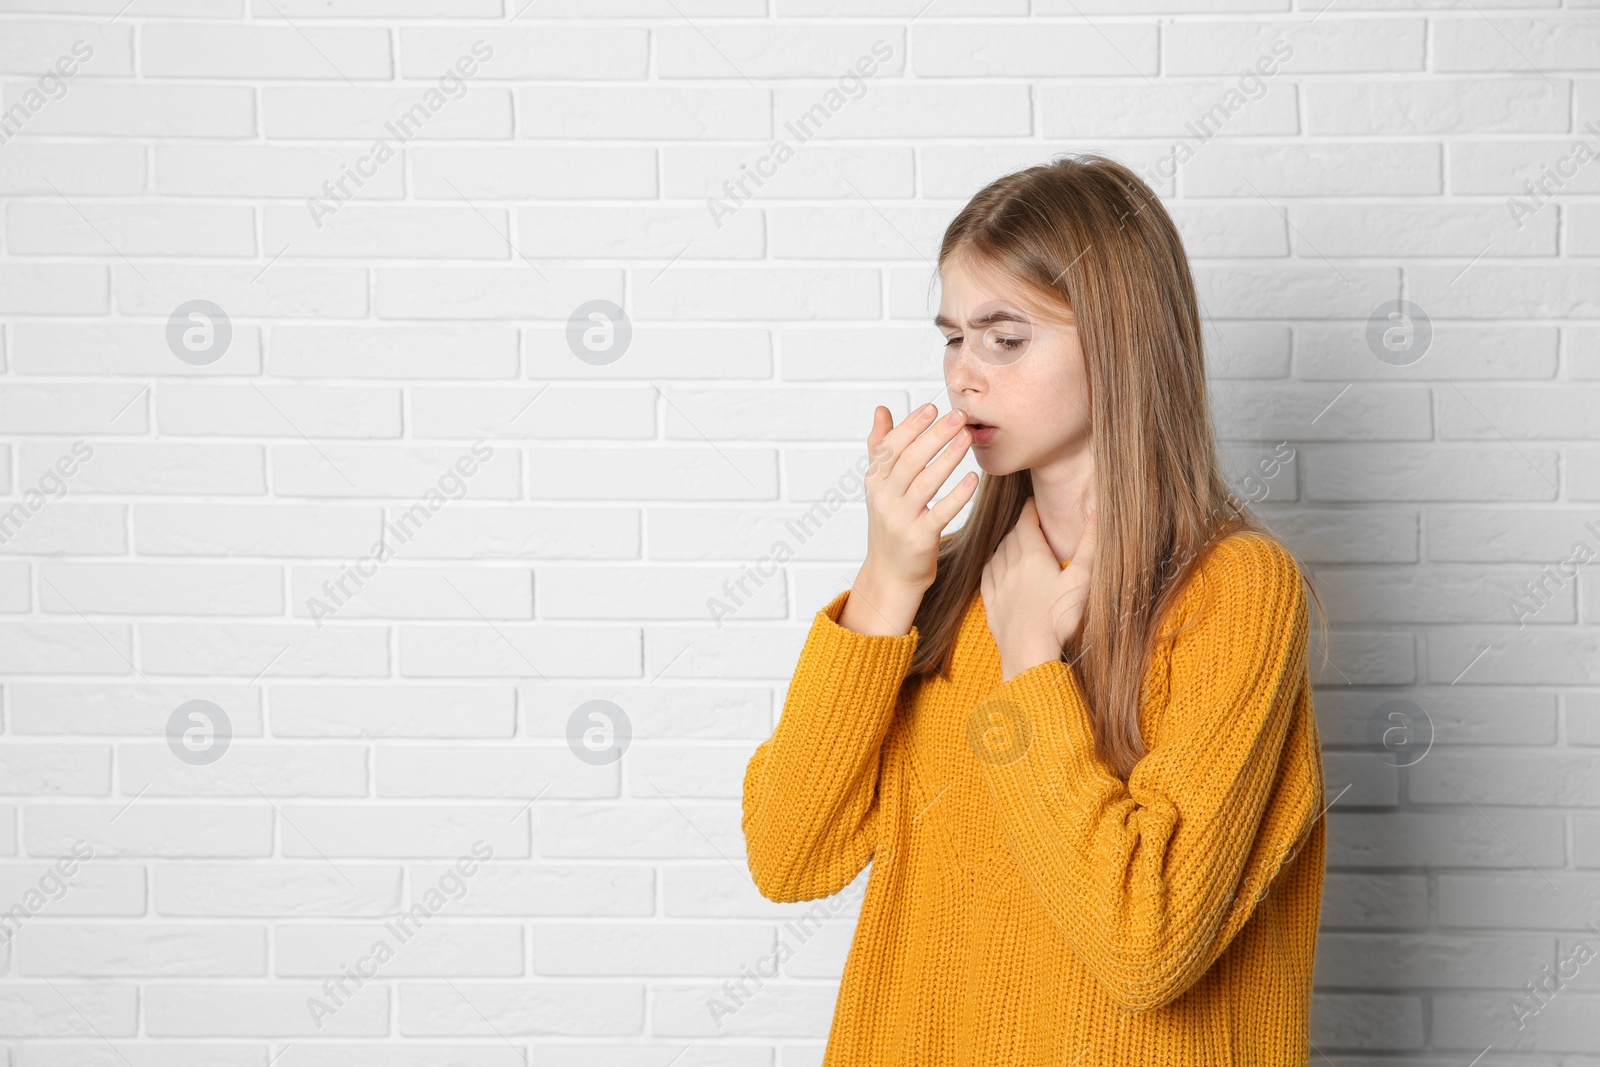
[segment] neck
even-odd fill
[[[1073,453],[1030,470],[1034,497],[1044,535],[1059,562],[1071,558],[1086,525],[1087,516],[1083,506],[1093,470],[1092,457],[1085,441],[1084,447]]]

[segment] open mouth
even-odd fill
[[[997,433],[998,427],[975,420],[969,419],[966,427],[972,437],[973,445],[983,445],[989,443]]]

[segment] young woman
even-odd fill
[[[754,752],[744,779],[743,826],[752,876],[765,897],[794,902],[836,894],[873,863],[838,999],[823,1066],[1260,1067],[1308,1063],[1308,1009],[1324,867],[1324,790],[1309,676],[1307,591],[1295,559],[1228,488],[1219,468],[1206,397],[1199,312],[1181,240],[1155,195],[1127,168],[1096,155],[1027,168],[983,188],[950,224],[938,255],[950,417],[920,407],[898,425],[879,407],[868,440],[868,551],[856,580],[814,616],[775,733]],[[984,472],[932,499],[970,447]],[[972,511],[957,532],[941,533],[976,491]]]

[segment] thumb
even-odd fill
[[[1044,537],[1034,497],[1030,496],[1025,502],[1014,527],[1020,544],[1027,551],[1049,550],[1047,541]]]

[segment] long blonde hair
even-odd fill
[[[1218,457],[1206,388],[1199,308],[1181,238],[1153,191],[1126,167],[1101,155],[1061,157],[999,178],[978,192],[949,224],[940,247],[939,267],[958,254],[979,270],[992,270],[1024,287],[1048,307],[1070,309],[1085,359],[1096,498],[1097,550],[1083,626],[1063,655],[1088,701],[1100,760],[1124,778],[1145,751],[1138,723],[1145,675],[1166,614],[1215,542],[1244,529],[1282,543],[1228,486]],[[962,617],[980,585],[983,569],[1033,491],[1030,471],[995,476],[983,473],[965,525],[941,538],[936,579],[924,595],[914,621],[920,635],[907,681],[947,675]],[[1325,633],[1327,620],[1320,599],[1307,579]]]

